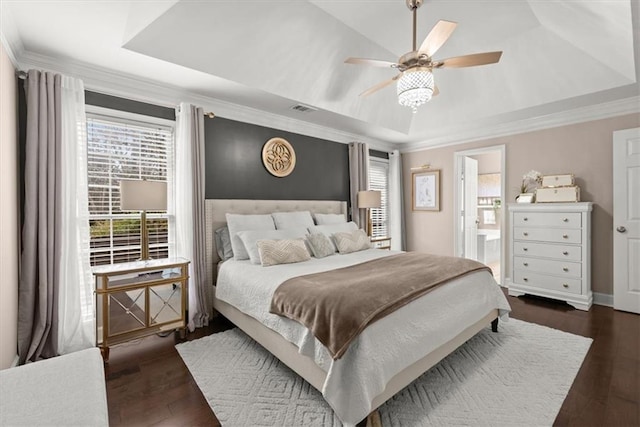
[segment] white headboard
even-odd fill
[[[215,230],[226,225],[225,213],[246,214],[268,214],[274,212],[303,211],[309,211],[313,214],[318,213],[344,214],[347,218],[347,203],[343,201],[290,200],[258,200],[236,199],[206,199],[205,204],[206,224],[205,228],[206,234],[206,252],[207,280],[210,285],[214,285],[217,265],[219,259],[215,245],[214,236]]]

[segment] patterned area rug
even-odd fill
[[[489,328],[482,331],[379,408],[383,426],[427,426],[458,425],[493,426],[552,425],[591,344],[592,339],[521,321],[513,319],[500,323],[499,333],[492,333]],[[341,426],[339,421],[320,393],[237,328],[178,345],[178,351],[223,426]]]

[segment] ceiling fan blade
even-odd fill
[[[441,20],[436,23],[436,24],[425,39],[418,50],[419,52],[424,53],[430,57],[446,42],[456,28],[457,24],[456,22]]]
[[[349,57],[343,62],[350,64],[361,65],[365,65],[377,67],[392,68],[396,67],[399,64],[389,61],[376,60],[372,59],[358,58]]]
[[[369,95],[391,84],[399,78],[402,74],[403,73],[401,73],[390,79],[377,84],[363,92],[359,95],[364,97]]]
[[[450,58],[435,62],[434,68],[441,68],[445,67],[452,68],[469,67],[497,63],[500,59],[503,51],[497,51],[495,52],[489,52],[473,54]]]

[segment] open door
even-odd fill
[[[463,208],[464,228],[464,258],[478,260],[478,225],[479,223],[477,201],[478,197],[478,161],[470,157],[465,156],[463,159],[463,184],[464,204]]]
[[[640,258],[640,128],[636,128],[614,132],[613,141],[613,188],[614,210],[613,216],[614,238],[614,308],[640,314],[640,268],[637,263]]]

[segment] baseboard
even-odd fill
[[[599,292],[593,292],[593,303],[598,305],[610,307],[613,307],[613,295],[611,294],[597,293]]]

